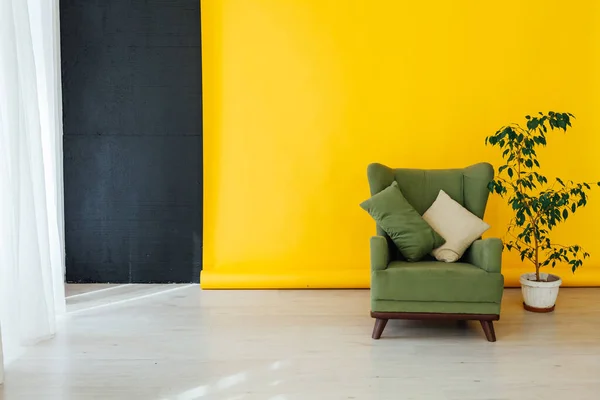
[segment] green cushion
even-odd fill
[[[500,303],[502,297],[504,280],[500,273],[490,273],[473,265],[464,263],[448,263],[433,261],[410,263],[402,261],[395,261],[390,263],[385,270],[376,270],[372,272],[371,292],[373,300],[388,300],[422,302],[458,302],[473,303],[477,302]]]
[[[369,199],[359,205],[369,213],[392,240],[405,258],[409,261],[418,261],[445,242],[439,234],[433,230],[415,209],[406,199],[400,190],[395,180],[390,186],[375,194]]]

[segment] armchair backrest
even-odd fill
[[[494,173],[493,167],[488,163],[480,163],[461,169],[446,169],[428,170],[399,168],[395,169],[376,163],[368,165],[367,172],[371,196],[390,186],[395,179],[408,202],[422,215],[433,203],[437,197],[440,190],[444,190],[448,195],[478,217],[483,218],[489,194],[488,183],[493,179]],[[390,254],[395,255],[394,259],[403,259],[390,239],[381,228],[377,225],[377,234],[386,237],[391,250]]]

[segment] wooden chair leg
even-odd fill
[[[374,329],[372,334],[372,338],[375,339],[380,339],[381,336],[385,328],[388,321],[388,319],[385,319],[377,318],[375,322]]]
[[[495,342],[496,340],[495,329],[494,331],[493,321],[481,320],[480,321],[481,325],[484,331],[486,337],[489,342]]]

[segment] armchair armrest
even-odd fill
[[[371,269],[372,271],[381,270],[385,270],[390,262],[388,244],[386,238],[382,236],[374,236],[370,238],[370,251]]]
[[[466,256],[466,261],[490,273],[500,273],[501,271],[503,244],[501,240],[497,238],[487,238],[489,239],[476,240],[471,246]]]

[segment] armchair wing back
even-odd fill
[[[422,215],[433,203],[436,199],[440,190],[444,190],[449,196],[479,218],[483,218],[489,194],[488,183],[493,179],[494,173],[493,167],[487,163],[479,163],[463,169],[446,169],[432,170],[397,168],[390,168],[378,163],[368,165],[367,172],[371,196],[390,186],[395,179],[406,200]],[[385,232],[377,225],[377,234],[387,239],[392,260],[403,258]]]

